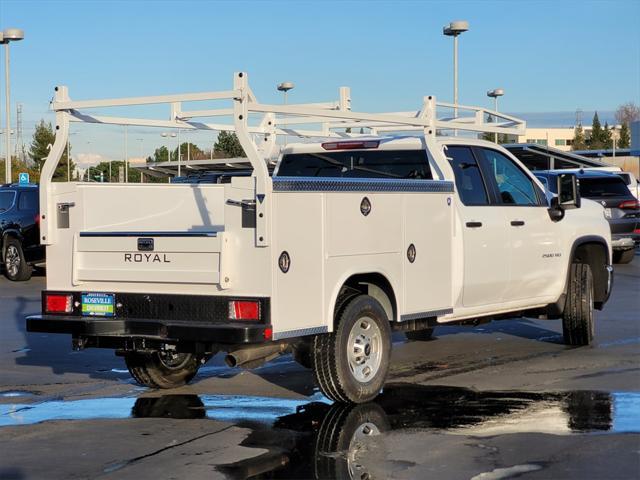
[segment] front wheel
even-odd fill
[[[383,387],[388,372],[391,346],[391,329],[385,312],[379,302],[367,295],[360,295],[348,302],[337,315],[337,322],[333,333],[315,336],[312,354],[314,374],[317,383],[324,394],[331,399],[339,402],[362,403],[367,402],[375,398]]]
[[[186,384],[194,378],[201,365],[206,361],[206,357],[199,356],[189,353],[175,353],[162,351],[149,353],[129,352],[124,356],[127,367],[130,373],[137,383],[143,386],[154,388],[160,388],[164,389],[175,388]]]
[[[563,333],[565,345],[582,346],[591,344],[594,336],[593,299],[593,283],[592,274],[589,264],[575,263],[570,266],[569,284],[565,307],[563,314]]]

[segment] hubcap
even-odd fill
[[[360,382],[365,383],[375,377],[380,367],[382,356],[382,338],[380,329],[374,321],[368,317],[361,317],[353,326],[350,333],[348,341],[348,359],[350,369],[355,379]]]
[[[20,266],[21,260],[19,253],[17,249],[14,245],[10,245],[6,250],[5,259],[5,266],[10,276],[17,276]]]

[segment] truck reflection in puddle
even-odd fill
[[[368,458],[384,458],[383,443],[367,441],[389,430],[407,429],[436,430],[444,433],[477,436],[532,432],[555,434],[640,432],[640,394],[585,391],[553,393],[501,392],[481,392],[455,387],[437,387],[397,384],[387,386],[375,402],[361,405],[347,405],[312,402],[295,407],[295,412],[275,417],[267,405],[262,405],[261,414],[254,417],[235,402],[223,407],[211,404],[206,396],[184,395],[138,398],[132,410],[133,417],[233,419],[237,425],[251,428],[252,432],[241,444],[247,447],[266,449],[267,453],[229,465],[219,466],[219,470],[234,479],[259,478],[265,475],[269,478],[375,478],[375,473],[368,470],[361,454],[365,451]],[[274,406],[283,407],[282,400],[272,399]]]

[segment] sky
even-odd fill
[[[435,95],[438,100],[452,101],[452,39],[442,35],[442,27],[452,20],[467,19],[471,29],[459,38],[459,95],[461,104],[491,106],[486,91],[503,87],[506,95],[500,99],[500,110],[531,118],[531,125],[571,126],[577,109],[582,109],[587,124],[596,109],[604,120],[612,121],[612,112],[623,102],[640,103],[640,0],[577,1],[234,1],[112,1],[0,0],[0,28],[24,28],[25,40],[11,44],[11,94],[13,123],[17,101],[23,104],[26,143],[30,141],[35,123],[41,119],[54,120],[47,108],[55,85],[67,85],[73,100],[231,89],[233,71],[248,71],[252,88],[262,103],[279,103],[283,99],[274,86],[285,80],[297,84],[288,96],[291,103],[335,100],[340,86],[350,85],[354,111],[393,111],[418,109],[424,95]],[[113,127],[101,133],[94,127],[73,127],[78,133],[71,138],[74,154],[89,162],[123,155],[122,128]],[[149,154],[166,140],[155,131],[136,131],[129,141],[130,155]],[[193,134],[192,140],[204,147],[215,139],[210,134]]]

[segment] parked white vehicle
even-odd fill
[[[507,151],[494,143],[468,138],[435,135],[438,129],[519,134],[525,127],[518,119],[480,108],[457,106],[472,116],[438,120],[437,109],[453,108],[426,96],[419,112],[352,113],[346,87],[337,102],[305,105],[269,105],[258,103],[243,73],[235,73],[233,90],[224,92],[71,102],[64,87],[57,88],[53,107],[57,115],[56,140],[41,173],[41,242],[47,246],[48,268],[42,315],[27,318],[28,331],[72,333],[74,348],[112,348],[124,356],[132,376],[144,386],[170,388],[192,380],[201,364],[222,349],[230,365],[251,366],[290,350],[303,365],[313,368],[318,386],[331,400],[363,403],[375,397],[383,386],[389,365],[392,329],[402,329],[412,339],[426,339],[437,325],[528,315],[562,319],[566,344],[587,346],[593,339],[593,308],[601,309],[609,297],[612,282],[610,231],[599,205],[579,198],[573,174],[561,176],[558,198],[548,205],[540,182]],[[51,177],[65,147],[71,120],[100,123],[235,131],[253,167],[253,177],[234,177],[229,184],[131,184],[51,183]],[[171,103],[171,120],[111,118],[81,112],[84,108]],[[267,166],[282,134],[322,139],[311,143],[289,144],[280,155],[272,178]],[[233,108],[182,112],[182,101],[231,100]],[[193,118],[232,115],[234,124],[207,124]],[[391,132],[419,132],[415,137],[391,136]]]

